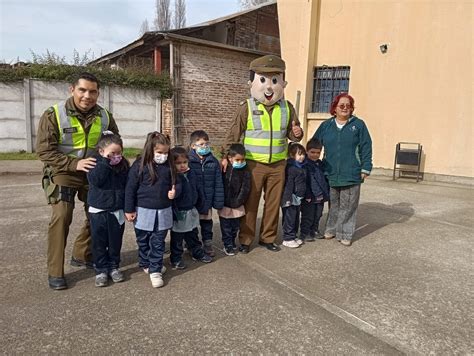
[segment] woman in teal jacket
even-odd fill
[[[352,115],[354,108],[354,99],[349,95],[344,93],[335,97],[330,108],[330,112],[333,116],[320,125],[313,137],[321,142],[324,148],[324,170],[330,184],[330,204],[329,215],[324,236],[327,240],[335,237],[344,245],[350,247],[356,224],[356,217],[360,194],[360,185],[372,170],[372,143],[370,135],[364,121]]]

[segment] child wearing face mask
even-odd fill
[[[98,152],[95,156],[97,165],[87,173],[89,183],[88,200],[88,209],[91,229],[93,261],[96,274],[95,283],[96,287],[105,287],[108,283],[108,276],[115,283],[124,281],[123,273],[119,270],[121,247],[125,224],[124,213],[124,205],[125,189],[129,164],[127,160],[122,156],[123,146],[121,137],[109,131],[104,131],[97,145]]]
[[[288,153],[289,157],[287,161],[285,172],[285,185],[281,200],[281,204],[283,215],[282,221],[283,233],[283,246],[291,248],[298,248],[304,242],[296,236],[299,225],[300,206],[306,192],[306,173],[304,168],[304,164],[306,153],[305,149],[301,144],[295,143],[289,144]]]
[[[235,242],[240,226],[240,218],[245,215],[245,210],[244,205],[248,198],[250,193],[251,183],[251,175],[246,166],[245,155],[245,147],[241,144],[232,144],[229,148],[227,156],[229,164],[225,173],[223,173],[224,189],[224,207],[218,212],[220,223],[222,239],[224,247],[223,251],[227,256],[234,256],[237,250]]]
[[[135,231],[139,255],[139,266],[149,275],[153,288],[162,287],[164,283],[162,277],[166,269],[163,265],[163,258],[165,250],[165,237],[173,224],[172,201],[180,190],[180,186],[175,184],[175,168],[172,157],[168,155],[170,144],[168,137],[158,132],[150,132],[147,137],[141,156],[135,161],[130,169],[125,194],[125,216],[128,222],[134,222]]]
[[[190,139],[189,165],[192,171],[196,173],[198,178],[198,182],[204,190],[205,198],[202,210],[207,213],[200,215],[200,223],[202,240],[205,252],[212,257],[215,255],[213,250],[212,243],[213,232],[212,209],[222,209],[224,205],[224,191],[220,163],[212,154],[210,147],[208,134],[202,130],[197,130],[192,133]]]
[[[171,269],[178,270],[186,269],[186,265],[183,261],[182,257],[183,253],[183,240],[185,241],[188,249],[191,253],[193,259],[206,263],[212,262],[212,258],[204,252],[198,237],[199,213],[204,202],[204,192],[202,188],[198,183],[197,177],[195,172],[189,169],[189,164],[188,153],[185,148],[177,146],[171,150],[171,154],[176,167],[176,179],[181,188],[181,193],[175,197],[173,204],[174,214],[174,220],[171,235],[170,247],[171,251],[170,258]]]

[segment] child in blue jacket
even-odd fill
[[[215,256],[212,245],[213,229],[212,212],[212,208],[219,210],[224,207],[224,190],[220,165],[219,161],[215,158],[211,152],[208,134],[202,130],[197,130],[192,133],[190,139],[189,165],[192,171],[196,173],[198,177],[198,182],[202,187],[204,191],[205,199],[202,209],[205,214],[200,214],[200,223],[202,240],[205,252],[211,257]]]
[[[181,193],[175,197],[173,202],[174,218],[171,234],[170,250],[171,248],[170,263],[173,269],[185,269],[186,266],[182,259],[183,251],[183,240],[185,241],[188,249],[191,253],[193,259],[206,263],[212,262],[212,258],[204,252],[198,237],[199,216],[199,212],[202,212],[202,207],[204,203],[204,192],[201,185],[198,184],[196,173],[189,169],[189,161],[186,149],[176,146],[171,151],[171,155],[175,164],[177,176],[176,175],[177,182],[181,187]]]
[[[300,238],[304,241],[314,241],[316,238],[321,239],[325,237],[319,231],[319,222],[323,212],[325,202],[329,200],[329,186],[322,167],[322,162],[319,158],[321,154],[322,144],[316,139],[312,139],[307,142],[306,149],[307,156],[305,164],[306,176],[306,191],[305,198],[302,202],[301,209]]]
[[[88,198],[88,209],[91,228],[92,250],[96,275],[95,282],[96,287],[103,287],[107,286],[109,275],[114,283],[123,282],[124,276],[119,269],[121,248],[125,224],[124,211],[124,205],[125,189],[129,164],[127,160],[122,156],[123,144],[120,136],[105,130],[97,144],[98,153],[94,156],[96,160],[96,166],[87,173],[89,185]]]

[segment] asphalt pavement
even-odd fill
[[[474,245],[473,186],[399,180],[394,182],[386,177],[370,177],[362,188],[356,236],[352,247],[346,247],[334,240],[318,240],[293,250],[284,248],[278,253],[268,251],[255,244],[248,255],[224,256],[217,218],[214,222],[214,246],[218,255],[213,263],[205,265],[185,257],[188,269],[181,271],[169,271],[164,275],[165,287],[152,289],[148,276],[137,267],[137,250],[132,226],[127,224],[122,252],[122,268],[126,276],[125,282],[102,288],[95,288],[93,271],[66,265],[66,273],[69,289],[60,292],[48,289],[46,262],[46,235],[50,212],[40,187],[39,162],[0,161],[0,293],[1,303],[0,326],[0,346],[3,354],[305,354],[385,355],[408,354],[462,355],[474,353],[474,308],[472,296],[474,289],[473,249]],[[85,216],[78,201],[65,258],[70,259],[72,242]],[[170,265],[167,253],[164,264]]]

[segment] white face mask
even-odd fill
[[[163,154],[155,153],[154,156],[154,161],[158,164],[162,164],[166,162],[168,157],[168,154]]]

